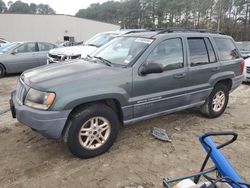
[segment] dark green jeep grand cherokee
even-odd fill
[[[124,125],[145,119],[193,107],[200,107],[202,113],[211,119],[220,116],[224,111],[228,103],[229,93],[241,84],[243,78],[242,74],[244,63],[232,38],[226,35],[194,31],[190,32],[167,30],[159,32],[146,32],[130,34],[116,38],[96,52],[92,57],[68,63],[50,65],[24,72],[19,79],[16,90],[12,93],[10,102],[13,116],[20,122],[30,127],[45,137],[54,139],[63,138],[66,142],[71,152],[78,157],[87,158],[98,155],[108,150],[116,139],[120,124]]]

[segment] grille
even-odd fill
[[[59,60],[60,56],[51,54],[49,53],[48,55],[53,58],[58,58]]]
[[[56,55],[48,54],[49,58],[51,62],[57,62],[61,61],[61,56],[60,55]]]
[[[72,59],[70,60],[77,59],[81,58],[81,54],[77,55],[73,55],[68,58]]]
[[[49,58],[49,61],[52,63],[57,62],[61,62],[66,60],[70,60],[79,59],[81,58],[81,54],[73,55],[69,56],[61,54],[60,55],[56,55],[48,54]]]
[[[19,105],[23,105],[25,94],[26,96],[27,90],[22,81],[20,79],[17,84],[16,91],[16,99]]]
[[[246,72],[249,73],[250,73],[250,67],[246,67]]]

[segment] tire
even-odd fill
[[[201,113],[207,117],[211,118],[215,118],[218,117],[223,114],[227,106],[229,98],[229,91],[228,87],[224,84],[220,83],[217,83],[209,96],[206,101],[201,107]],[[224,95],[224,100],[223,98]],[[217,101],[216,99],[217,97]],[[214,101],[214,105],[213,103]]]
[[[6,73],[4,66],[1,64],[0,65],[0,78],[4,77]]]
[[[88,106],[84,109],[79,111],[72,115],[72,117],[69,122],[69,127],[65,138],[67,142],[68,147],[72,154],[80,158],[89,158],[97,156],[107,151],[114,143],[118,133],[120,123],[118,119],[117,114],[109,107],[103,104],[96,104]]]

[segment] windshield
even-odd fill
[[[85,44],[87,45],[94,46],[98,47],[98,48],[102,46],[107,43],[113,39],[118,35],[116,34],[110,33],[107,33],[103,34],[98,34],[93,37],[87,41],[86,42]]]
[[[238,42],[236,43],[240,51],[250,51],[250,42]]]
[[[4,53],[8,52],[11,48],[17,45],[19,43],[14,42],[13,43],[9,43],[4,45],[5,46],[0,47],[0,53]]]
[[[99,57],[100,57],[107,60],[113,64],[126,65],[130,63],[150,45],[153,41],[153,39],[140,38],[130,37],[119,37],[115,39],[107,46],[106,46],[95,53],[94,56]]]

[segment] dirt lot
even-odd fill
[[[145,188],[150,187],[161,187],[163,177],[174,177],[187,174],[200,168],[202,162],[205,154],[198,141],[198,136],[208,131],[231,130],[239,133],[239,138],[236,143],[223,150],[244,179],[250,182],[250,117],[249,113],[250,107],[250,85],[242,85],[236,91],[231,94],[229,106],[226,111],[220,118],[214,119],[207,119],[203,117],[195,110],[188,110],[135,124],[131,126],[121,129],[117,140],[109,152],[96,158],[85,160],[81,160],[71,155],[64,144],[59,141],[48,140],[41,137],[36,133],[11,118],[10,111],[0,115],[0,187],[78,187],[95,188],[136,187],[140,185]],[[0,80],[0,111],[7,108],[10,92],[15,86],[17,76],[9,76]],[[172,143],[162,142],[153,138],[149,133],[150,127],[153,126],[165,128],[172,140]]]

